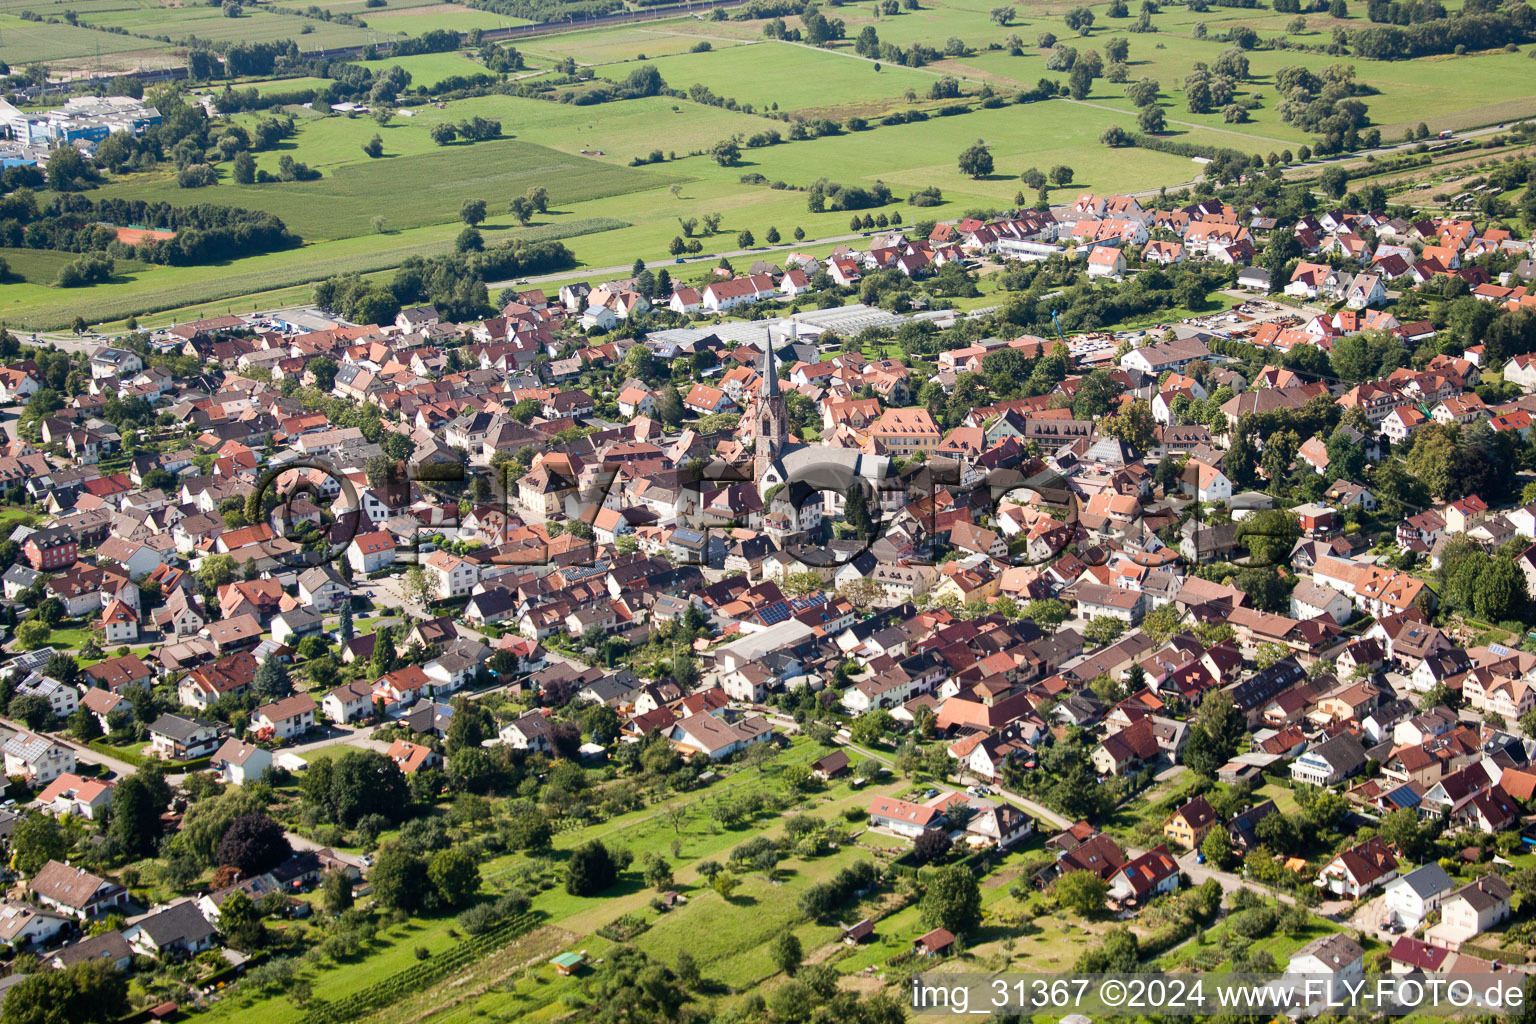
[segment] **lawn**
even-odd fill
[[[135,766],[141,765],[145,759],[143,752],[147,744],[141,741],[135,741],[124,744],[115,745],[110,743],[104,737],[91,741],[87,746],[98,753],[124,761]]]

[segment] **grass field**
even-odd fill
[[[902,95],[909,89],[924,96],[937,77],[927,71],[893,67],[877,70],[872,63],[823,50],[775,41],[763,41],[744,49],[736,47],[665,57],[651,61],[671,86],[685,90],[699,82],[721,96],[765,110],[776,104],[778,110],[826,112],[833,117],[888,110],[905,103]]]
[[[193,36],[210,42],[273,42],[292,38],[303,51],[349,45],[362,45],[374,40],[368,29],[267,10],[259,6],[248,7],[240,18],[225,17],[220,7],[198,5],[176,8],[155,8],[107,12],[84,16],[83,20],[94,26],[118,28],[146,37],[167,37],[177,42]]]
[[[354,62],[376,73],[396,64],[410,74],[412,86],[432,86],[447,78],[457,76],[465,77],[488,73],[486,67],[473,59],[456,52],[451,52]]]
[[[360,2],[354,6],[332,5],[331,10],[350,10],[363,16],[370,27],[381,32],[396,33],[412,36],[434,29],[451,29],[462,32],[469,32],[476,28],[487,29],[510,27],[527,23],[526,19],[497,14],[451,3],[417,7],[401,7],[397,10],[364,9]]]
[[[319,181],[243,186],[227,180],[197,198],[273,212],[309,240],[344,238],[373,232],[373,217],[384,214],[390,227],[403,230],[445,223],[456,219],[463,198],[487,197],[496,213],[504,217],[505,201],[535,185],[545,185],[558,206],[665,185],[672,179],[654,171],[611,166],[522,141],[500,140],[437,148],[418,125],[401,123],[384,130],[386,157],[368,161],[359,147],[379,129],[373,120],[330,118],[320,122],[327,137],[320,142],[262,154],[257,166],[275,171],[280,153],[289,152],[299,159],[313,155],[311,165],[324,171]],[[171,179],[163,178],[126,184],[117,194],[150,200],[187,201]],[[424,151],[405,156],[389,155],[401,141]]]
[[[62,22],[54,24],[27,21],[8,13],[0,14],[0,60],[17,65],[91,56],[95,54],[116,54],[131,51],[158,50],[169,47],[162,43],[74,26]]]

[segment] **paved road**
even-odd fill
[[[77,761],[106,767],[120,777],[133,774],[136,770],[134,766],[117,758],[101,754],[73,740],[56,733],[44,733],[56,742],[74,751]],[[33,733],[25,724],[0,716],[0,724],[15,731]]]
[[[1219,882],[1225,892],[1230,892],[1243,888],[1263,896],[1275,898],[1288,904],[1295,904],[1295,899],[1288,894],[1280,892],[1231,872],[1218,870],[1206,864],[1198,864],[1196,851],[1190,851],[1175,857],[1181,869],[1197,884],[1213,878]]]

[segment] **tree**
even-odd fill
[[[277,657],[268,657],[260,666],[255,674],[252,685],[255,694],[269,701],[274,701],[290,695],[294,691],[286,666]]]
[[[50,816],[34,812],[24,816],[15,824],[11,841],[12,863],[16,870],[27,876],[33,876],[50,860],[63,861],[69,845],[61,828]]]
[[[1160,92],[1160,86],[1158,82],[1149,78],[1144,77],[1136,82],[1127,85],[1125,91],[1126,96],[1137,108],[1155,104]]]
[[[219,908],[218,929],[230,946],[245,952],[252,952],[265,944],[266,930],[256,905],[244,891],[236,890],[227,897]]]
[[[1064,165],[1056,165],[1051,168],[1049,172],[1049,178],[1052,184],[1059,186],[1063,186],[1068,184],[1073,180],[1074,174],[1072,169]]]
[[[755,244],[755,238],[753,234],[750,230],[744,229],[738,233],[737,239],[738,247],[744,249],[752,248]]]
[[[715,143],[709,150],[710,156],[722,167],[734,166],[740,163],[741,150],[739,144],[733,139],[726,139]]]
[[[1013,21],[1015,14],[1014,8],[1010,5],[991,9],[989,18],[1000,26],[1006,27]]]
[[[218,864],[237,868],[243,877],[253,877],[267,872],[290,857],[293,851],[281,825],[264,813],[252,813],[240,816],[232,821],[219,842],[216,855]]]
[[[993,171],[994,163],[989,149],[983,140],[978,140],[960,154],[958,161],[959,170],[974,179],[978,179],[990,175]]]
[[[1108,884],[1095,872],[1084,870],[1075,870],[1060,876],[1051,886],[1051,895],[1062,908],[1079,915],[1090,916],[1103,912],[1108,891]]]
[[[536,209],[526,196],[520,196],[512,199],[508,207],[509,211],[522,226],[530,223]]]
[[[770,245],[778,244],[781,238],[780,234],[775,226],[770,226],[765,233],[765,242]]]
[[[961,864],[938,868],[930,878],[920,904],[920,919],[924,928],[931,929],[942,927],[958,935],[970,931],[980,922],[981,896],[976,876],[969,868]]]
[[[420,565],[412,565],[404,575],[402,584],[405,594],[423,607],[429,607],[437,595],[436,583]]]
[[[1084,628],[1083,633],[1084,638],[1095,645],[1102,645],[1110,643],[1117,639],[1125,630],[1125,623],[1121,620],[1106,616],[1091,619]]]
[[[410,912],[424,907],[429,894],[429,884],[426,864],[421,857],[398,844],[390,844],[379,851],[368,878],[377,902],[386,908]]]
[[[1289,511],[1281,509],[1272,509],[1255,513],[1239,525],[1236,536],[1249,550],[1251,564],[1255,566],[1272,566],[1284,564],[1289,558],[1290,552],[1300,535],[1300,521]]]
[[[894,725],[894,719],[885,708],[877,708],[866,713],[856,719],[850,729],[850,736],[854,742],[869,745],[881,741]]]
[[[403,774],[394,762],[378,751],[349,749],[346,753],[314,763],[305,774],[301,785],[304,801],[317,808],[327,821],[348,828],[354,827],[361,818],[378,813],[391,822],[401,821],[409,812],[411,804],[409,788]]]
[[[1075,100],[1081,100],[1087,97],[1092,83],[1093,75],[1089,67],[1080,60],[1075,63],[1068,76],[1068,91],[1071,98]]]
[[[952,844],[947,833],[937,829],[925,830],[913,843],[913,859],[921,866],[943,859],[950,851]],[[948,754],[939,747],[941,755],[948,759]]]
[[[145,856],[155,851],[163,830],[161,815],[168,809],[172,794],[158,767],[151,763],[119,781],[113,791],[109,831],[125,853],[135,856]]]
[[[427,877],[432,889],[432,902],[437,908],[456,909],[472,904],[479,889],[481,878],[477,865],[471,856],[462,848],[452,847],[435,852],[427,866]]]
[[[1053,598],[1043,598],[1030,601],[1024,610],[1025,616],[1038,625],[1048,630],[1053,629],[1069,618],[1069,610],[1063,602]]]
[[[462,222],[467,225],[475,226],[483,222],[487,215],[487,204],[485,199],[465,199],[461,205],[459,216]]]
[[[601,841],[594,839],[573,851],[567,865],[565,888],[568,893],[577,896],[593,896],[610,887],[616,879],[619,870],[611,853]]]
[[[370,674],[376,676],[382,675],[394,669],[397,658],[392,629],[388,626],[383,626],[376,631],[374,648],[370,662]]]
[[[457,253],[479,252],[484,250],[484,237],[477,228],[465,226],[456,237],[453,250]]]
[[[91,1024],[118,1019],[129,1011],[127,976],[106,959],[94,958],[70,966],[62,970],[39,970],[24,977],[8,991],[0,1010],[0,1024]]]
[[[1064,23],[1070,29],[1083,36],[1088,35],[1095,19],[1093,12],[1087,7],[1080,6],[1069,11],[1064,17]]]
[[[1403,858],[1417,860],[1423,853],[1426,837],[1424,828],[1415,811],[1405,808],[1390,812],[1384,816],[1379,823],[1378,832],[1382,840],[1396,849]]]
[[[538,213],[543,214],[548,212],[550,200],[548,190],[544,186],[533,186],[526,192],[526,198]]]
[[[790,977],[798,973],[803,961],[803,950],[799,939],[793,932],[786,929],[779,932],[770,947],[770,956],[776,967]]]
[[[1225,828],[1218,826],[1210,831],[1202,842],[1201,851],[1207,862],[1220,870],[1227,870],[1235,860],[1229,836]]]
[[[380,135],[374,134],[369,141],[363,144],[362,148],[366,155],[375,159],[382,157],[384,149],[383,141]]]
[[[1111,125],[1101,133],[1099,142],[1109,147],[1117,148],[1129,145],[1131,141],[1130,135],[1120,125]]]
[[[235,156],[232,167],[232,172],[235,182],[241,184],[254,184],[256,176],[256,162],[253,156],[248,152],[243,151]]]
[[[319,898],[323,908],[333,914],[339,914],[353,906],[353,882],[344,870],[327,871],[322,880]]]
[[[440,123],[430,129],[430,136],[435,143],[440,146],[445,146],[454,142],[458,134],[457,130],[452,124]]]
[[[1138,117],[1138,126],[1142,132],[1150,134],[1160,133],[1166,130],[1166,117],[1162,108],[1154,103],[1139,108]]]
[[[719,871],[710,880],[711,886],[726,902],[730,902],[732,894],[739,885],[739,879],[728,871]]]

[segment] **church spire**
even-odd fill
[[[777,397],[780,393],[773,349],[771,341],[764,344],[765,348],[761,373],[764,379],[764,385],[763,396],[768,397]]]

